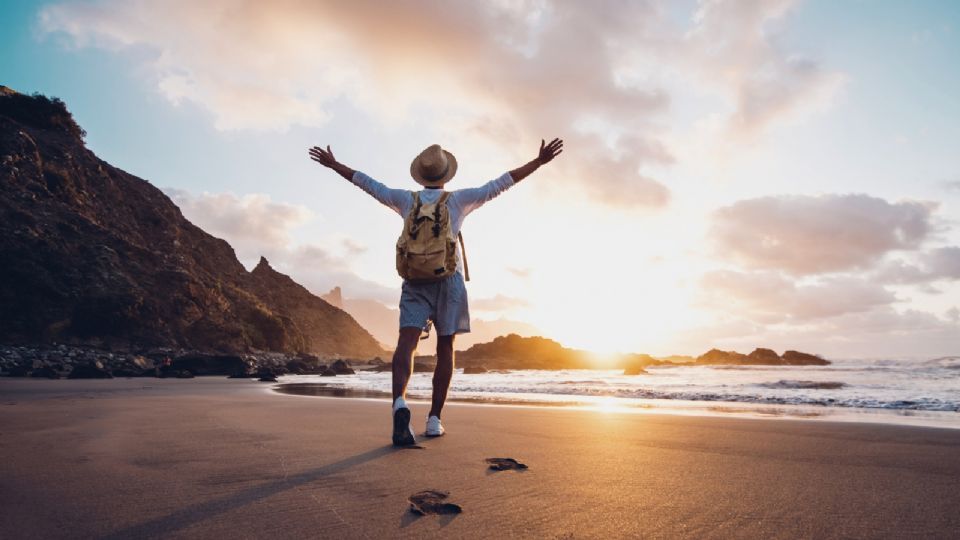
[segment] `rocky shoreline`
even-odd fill
[[[190,378],[199,375],[216,375],[240,378],[258,378],[268,380],[284,374],[310,374],[333,376],[354,373],[353,365],[359,368],[374,368],[383,364],[382,359],[325,359],[309,354],[291,354],[272,352],[254,352],[238,354],[226,354],[168,348],[158,348],[135,351],[116,351],[62,344],[45,346],[0,345],[0,376],[17,377],[68,378],[162,377]]]

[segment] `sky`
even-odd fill
[[[345,297],[373,299],[395,307],[401,285],[392,261],[402,219],[350,184],[307,158],[308,146],[329,144],[339,160],[392,186],[415,189],[408,163],[433,142],[455,153],[461,166],[449,189],[477,186],[535,157],[541,139],[564,138],[564,154],[467,218],[464,227],[472,279],[468,286],[474,318],[522,321],[566,345],[599,351],[699,354],[708,349],[796,349],[835,357],[928,357],[960,353],[960,5],[952,1],[790,1],[571,2],[498,0],[489,2],[125,1],[4,1],[0,26],[0,85],[61,97],[87,132],[87,146],[105,160],[162,188],[194,223],[231,243],[249,269],[261,255],[319,295],[339,284]]]

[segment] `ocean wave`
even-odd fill
[[[502,399],[497,394],[514,394],[508,398],[514,400],[517,394],[545,394],[554,397],[563,396],[603,397],[718,402],[717,401],[763,404],[863,408],[874,409],[960,412],[960,401],[927,398],[887,400],[860,396],[838,397],[805,394],[791,395],[769,395],[728,392],[716,392],[691,390],[681,391],[657,390],[641,388],[619,389],[559,386],[552,388],[547,384],[536,388],[530,388],[503,386],[476,386],[458,387],[452,390],[456,393],[467,393],[489,397],[493,402]]]
[[[792,380],[780,380],[780,381],[768,383],[761,383],[759,386],[772,389],[827,389],[825,390],[839,389],[847,386],[845,382],[831,381]]]

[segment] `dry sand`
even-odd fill
[[[290,396],[270,392],[266,383],[200,377],[193,380],[138,379],[95,381],[0,380],[0,537],[7,539],[79,537],[300,538],[387,538],[391,537],[548,538],[686,537],[691,538],[956,538],[960,531],[960,430],[788,420],[760,420],[451,404],[444,413],[447,436],[423,441],[423,450],[395,450],[389,446],[390,417],[388,401]],[[426,489],[450,491],[449,502],[463,506],[462,515],[417,517],[408,511],[407,496]],[[514,457],[530,466],[526,471],[489,472],[487,457]],[[415,427],[421,432],[427,405],[414,404]]]

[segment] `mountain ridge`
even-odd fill
[[[380,344],[349,315],[314,295],[287,276],[273,270],[265,259],[250,273],[241,265],[231,245],[193,225],[161,190],[146,181],[110,165],[85,147],[83,133],[62,101],[36,94],[30,97],[0,85],[0,255],[5,264],[0,265],[0,341],[13,344],[60,342],[122,349],[165,346],[227,352],[262,350],[330,356],[371,357],[385,354]]]

